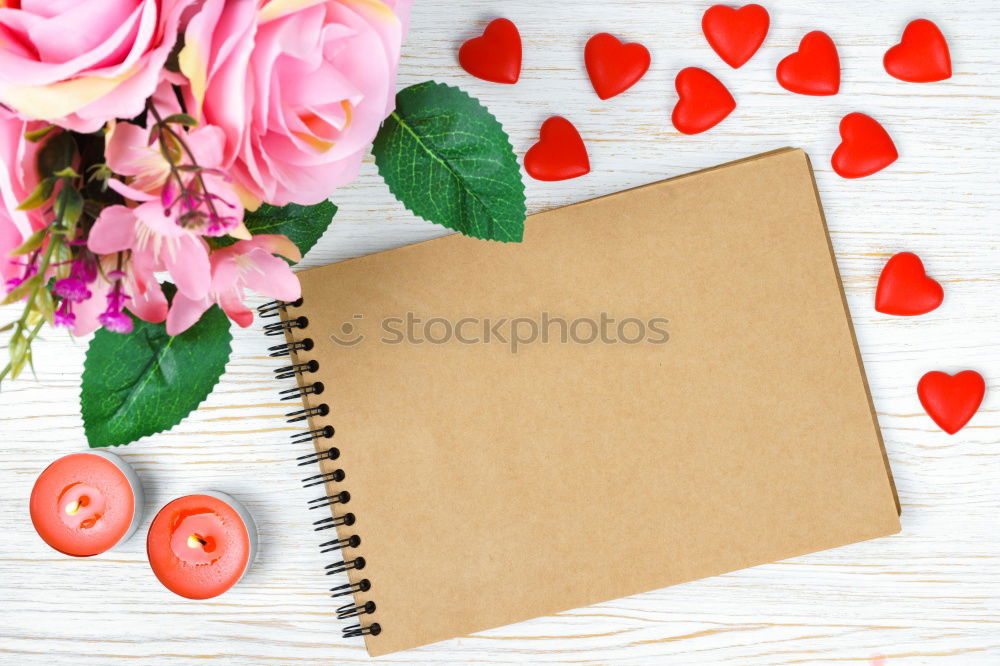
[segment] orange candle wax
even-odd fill
[[[53,462],[39,476],[32,490],[29,503],[31,519],[36,531],[49,546],[62,553],[80,557],[92,556],[107,551],[128,538],[135,530],[141,518],[142,504],[142,489],[138,478],[129,465],[116,455],[101,450],[68,455]]]
[[[161,509],[151,524],[147,538],[147,555],[154,573],[163,585],[180,596],[192,599],[206,599],[220,595],[236,584],[249,568],[255,554],[257,539],[256,527],[251,516],[242,505],[233,498],[222,493],[207,491],[200,494],[186,496],[173,500]]]

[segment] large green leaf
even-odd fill
[[[171,429],[191,412],[209,395],[222,374],[230,354],[231,333],[229,319],[217,306],[212,306],[196,324],[180,335],[168,336],[163,323],[153,324],[133,318],[135,328],[131,334],[119,334],[100,329],[92,340],[87,352],[82,379],[81,408],[86,435],[91,448],[127,444],[144,436]]]
[[[328,227],[337,211],[337,206],[327,201],[311,206],[305,206],[297,204],[291,204],[281,207],[263,204],[255,211],[246,213],[244,222],[248,230],[253,234],[282,234],[288,237],[299,249],[304,256],[315,244]],[[215,240],[218,246],[227,246],[235,243],[237,239],[226,236]]]
[[[518,163],[507,135],[498,121],[479,101],[457,88],[429,81],[401,90],[396,98],[396,109],[385,121],[374,142],[373,151],[379,171],[395,197],[418,216],[473,237],[503,241],[521,241],[526,212],[524,188]]]

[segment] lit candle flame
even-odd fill
[[[65,513],[69,515],[74,515],[78,512],[82,505],[80,501],[76,500],[66,505],[65,509]]]
[[[188,537],[187,542],[187,546],[192,549],[199,548],[203,548],[208,542],[197,534],[193,534]]]

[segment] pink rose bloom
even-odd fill
[[[20,278],[23,272],[23,267],[14,258],[7,255],[24,241],[23,237],[4,207],[0,203],[0,298],[9,292],[8,281]]]
[[[382,121],[393,108],[397,66],[412,0],[207,0],[186,26],[185,45],[179,56],[181,71],[189,79],[189,107],[198,117],[225,130],[225,162],[244,189],[245,203],[263,200],[276,205],[291,203],[314,204],[325,200],[335,188],[355,178],[365,149],[372,141]]]
[[[46,140],[36,143],[28,141],[24,133],[42,128],[46,124],[39,122],[26,122],[0,106],[0,208],[5,208],[9,217],[25,237],[46,224],[40,209],[29,211],[16,211],[17,207],[34,191],[39,182],[36,164],[38,150]]]
[[[43,120],[81,132],[95,132],[109,119],[134,117],[142,112],[147,98],[153,93],[167,59],[176,41],[182,12],[195,0],[22,0],[12,8],[9,3],[0,2],[0,101],[26,118]]]
[[[39,181],[35,165],[37,152],[40,144],[29,142],[23,137],[26,131],[38,129],[43,123],[27,123],[6,110],[0,108],[0,294],[8,293],[7,280],[17,280],[23,276],[24,270],[21,259],[9,257],[8,253],[17,247],[35,231],[43,227],[45,223],[40,209],[29,211],[18,211],[17,207],[34,191]]]

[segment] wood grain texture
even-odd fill
[[[580,609],[380,659],[392,663],[512,663],[531,662],[765,664],[863,664],[883,654],[890,664],[997,664],[1000,656],[1000,393],[992,389],[975,420],[955,437],[940,432],[920,409],[914,386],[925,370],[977,369],[992,388],[1000,384],[1000,188],[997,184],[1000,8],[993,0],[841,1],[771,0],[772,30],[761,52],[741,70],[728,69],[707,46],[697,26],[708,1],[618,0],[542,3],[529,0],[418,0],[403,57],[401,86],[431,78],[463,87],[486,103],[505,125],[520,155],[535,141],[539,124],[550,114],[563,114],[577,125],[591,150],[592,174],[562,184],[527,181],[528,210],[535,212],[786,145],[801,146],[811,153],[903,508],[901,535]],[[344,580],[325,576],[305,500],[288,435],[265,347],[270,342],[255,328],[236,332],[228,371],[214,394],[182,426],[119,450],[140,472],[147,487],[146,519],[137,536],[119,550],[85,561],[62,557],[44,546],[31,529],[26,499],[37,473],[53,458],[86,447],[77,402],[85,343],[51,330],[36,346],[37,375],[6,385],[0,399],[0,525],[0,662],[14,664],[107,664],[130,658],[159,665],[204,662],[255,664],[368,662],[361,640],[343,640],[327,588]],[[193,602],[174,597],[157,583],[145,562],[144,536],[151,514],[172,497],[209,487],[241,497],[258,520],[263,544],[254,568],[238,587],[215,601]],[[302,265],[320,265],[441,235],[445,230],[414,218],[390,197],[368,158],[356,183],[335,193],[338,218]],[[918,252],[947,291],[943,307],[918,319],[893,319],[874,312],[871,301],[878,272],[889,255],[903,249]],[[956,76],[941,84],[906,84],[887,77],[880,60],[910,18],[934,18],[951,41]],[[840,117],[853,110],[873,114],[891,131],[903,157],[888,170],[864,181],[842,181],[829,167]],[[732,89],[739,105],[733,116],[707,134],[684,138],[669,125],[674,73],[688,65],[707,67]],[[654,54],[651,71],[631,91],[604,103],[593,94],[582,65],[583,44],[592,33],[605,30],[646,44]],[[457,46],[498,14],[518,22],[524,41],[524,72],[516,87],[472,80],[454,63]],[[825,29],[839,45],[844,68],[843,91],[831,99],[787,94],[774,82],[774,66],[811,29]]]

